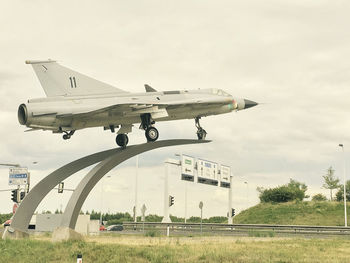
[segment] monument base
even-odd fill
[[[8,226],[6,227],[5,228],[2,237],[2,239],[20,239],[29,238],[29,234],[20,230],[17,230],[10,227],[12,226]]]
[[[83,240],[83,236],[79,233],[72,229],[68,227],[59,227],[55,229],[52,235],[52,241],[55,242],[71,240]]]

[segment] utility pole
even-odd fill
[[[344,146],[343,144],[339,144],[339,145],[342,149],[343,155],[343,173],[344,189],[344,209],[345,227],[347,227],[347,215],[346,198],[346,162]]]
[[[230,175],[230,186],[228,190],[229,191],[228,198],[228,209],[229,211],[228,224],[232,224],[233,223],[232,206],[232,175]]]
[[[187,221],[187,183],[185,180],[185,215],[184,222],[186,225]]]
[[[169,184],[168,179],[169,181],[169,176],[171,168],[171,165],[179,165],[179,161],[175,159],[168,158],[165,162],[165,166],[164,185],[164,215],[162,221],[162,223],[171,223],[171,220],[169,214]]]
[[[135,182],[135,211],[134,222],[137,222],[137,211],[138,205],[137,207],[138,199],[138,174],[139,162],[139,158],[137,154],[136,159],[136,165]]]
[[[168,183],[168,179],[170,171],[170,166],[171,164],[168,158],[165,162],[165,166],[164,185],[164,215],[162,221],[162,223],[171,223],[171,220],[169,216],[169,194]]]

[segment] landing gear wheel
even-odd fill
[[[152,142],[157,140],[159,136],[159,134],[158,130],[154,127],[150,127],[146,129],[145,134],[145,135],[147,139],[147,141],[151,141]]]
[[[198,140],[202,140],[203,138],[203,141],[206,137],[207,132],[202,128],[201,128],[197,130],[197,136]]]
[[[200,117],[196,117],[195,120],[195,125],[197,128],[197,134],[196,132],[198,140],[201,140],[206,138],[207,133],[201,126],[199,121],[200,119]]]
[[[116,138],[116,142],[118,146],[125,148],[128,143],[129,140],[127,135],[125,134],[118,134]]]
[[[71,138],[71,135],[72,137],[75,132],[75,130],[73,130],[69,132],[65,131],[64,130],[65,135],[64,133],[63,138],[65,140],[67,140]]]

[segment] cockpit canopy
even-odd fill
[[[219,89],[213,88],[212,90],[212,94],[222,96],[231,96],[231,95],[221,89]]]

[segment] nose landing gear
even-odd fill
[[[70,139],[71,137],[71,135],[72,137],[75,132],[75,130],[71,130],[73,131],[67,132],[66,131],[64,132],[65,134],[63,135],[63,139],[66,140]]]
[[[202,140],[203,138],[203,141],[206,137],[207,133],[201,126],[199,121],[200,119],[200,117],[196,117],[195,120],[195,125],[197,129],[196,135],[197,133],[198,140]]]

